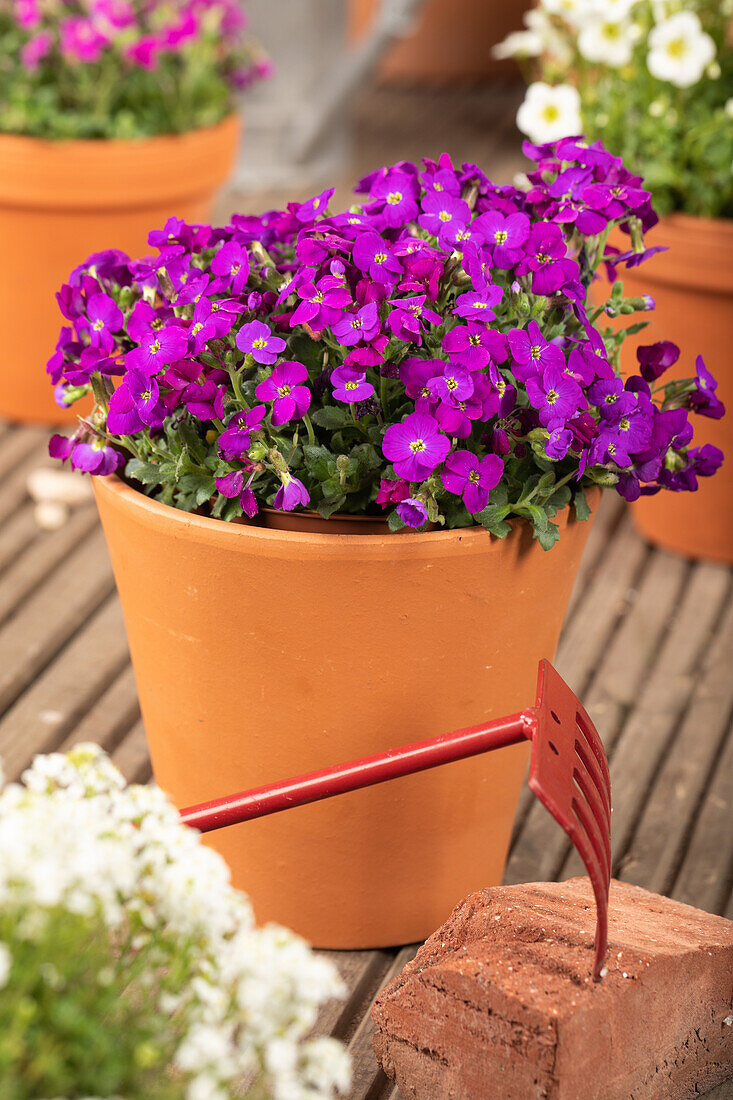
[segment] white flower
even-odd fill
[[[617,68],[627,64],[631,59],[637,34],[635,25],[622,18],[604,17],[590,19],[582,28],[578,37],[578,50],[589,61],[602,63]]]
[[[580,110],[580,97],[578,91],[570,85],[561,85],[551,86],[542,82],[536,82],[528,86],[525,98],[518,111],[516,120],[518,128],[529,137],[531,141],[539,143],[554,141],[563,137],[576,135],[582,133],[582,124]]]
[[[594,14],[600,16],[610,17],[617,20],[624,19],[640,0],[589,0],[590,11]]]
[[[9,976],[12,959],[10,951],[4,943],[0,942],[0,989],[4,987],[7,981]]]
[[[500,60],[513,57],[538,57],[543,50],[543,39],[536,31],[530,30],[512,32],[500,43],[494,46],[491,51],[493,57]]]
[[[659,23],[651,31],[648,38],[649,50],[647,61],[648,68],[652,75],[660,80],[667,81],[679,87],[688,87],[698,82],[715,56],[715,42],[703,29],[699,17],[692,11],[680,11]]]

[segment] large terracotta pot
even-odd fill
[[[305,533],[239,525],[191,515],[151,500],[115,478],[94,478],[97,501],[116,577],[156,779],[180,807],[323,767],[517,711],[534,701],[538,659],[554,654],[569,594],[590,525],[565,518],[560,542],[544,553],[522,523],[502,542],[481,528],[398,535]],[[209,834],[206,839],[228,860],[235,884],[250,893],[259,920],[281,921],[323,948],[366,948],[422,940],[445,919],[457,900],[479,887],[500,883],[529,748],[521,745]]]
[[[137,257],[151,252],[146,240],[151,229],[160,228],[171,214],[196,223],[208,219],[214,193],[226,179],[234,163],[239,131],[238,116],[230,116],[217,126],[182,134],[134,140],[47,141],[16,135],[0,134],[0,235],[5,257],[0,269],[0,416],[16,420],[51,423],[75,422],[81,407],[61,411],[54,401],[45,366],[53,350],[63,321],[54,296],[73,268],[92,252],[115,247]]]
[[[386,80],[397,82],[421,84],[470,83],[517,73],[514,62],[497,60],[492,57],[491,48],[511,32],[522,28],[522,16],[532,5],[532,0],[427,0],[415,21],[414,32],[400,41],[389,51],[380,71]],[[351,0],[350,12],[352,36],[359,38],[373,21],[379,0]]]
[[[635,347],[659,339],[670,339],[681,347],[680,360],[664,378],[694,376],[696,355],[701,354],[719,383],[717,392],[729,411],[721,421],[693,415],[696,444],[712,443],[726,452],[726,459],[714,478],[700,478],[698,491],[691,493],[663,492],[632,505],[634,521],[642,534],[652,543],[690,557],[733,563],[733,221],[698,218],[676,213],[662,220],[647,237],[647,243],[667,245],[669,250],[622,274],[626,295],[651,294],[657,304],[654,312],[647,315],[652,324],[638,335],[624,342],[621,367],[627,372],[637,369]]]

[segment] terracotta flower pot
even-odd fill
[[[233,115],[214,127],[182,134],[125,141],[90,140],[52,142],[18,135],[0,134],[0,235],[7,259],[0,267],[0,416],[16,420],[51,423],[75,422],[81,407],[63,410],[56,405],[45,367],[57,340],[62,321],[54,295],[74,267],[93,252],[115,247],[139,257],[148,254],[148,231],[162,226],[171,214],[193,222],[207,220],[215,191],[226,179],[234,162],[239,132],[239,118]]]
[[[650,326],[623,344],[622,367],[626,373],[636,369],[635,347],[661,339],[670,339],[682,349],[679,361],[664,378],[694,376],[696,354],[701,354],[718,382],[717,394],[727,406],[728,413],[721,421],[693,415],[696,444],[711,443],[725,451],[726,460],[713,478],[699,478],[699,489],[693,493],[662,492],[650,498],[643,498],[632,506],[634,521],[645,538],[661,547],[691,557],[733,563],[733,353],[733,221],[698,218],[676,213],[662,220],[647,237],[647,243],[668,245],[668,249],[622,275],[626,295],[651,294],[657,304],[654,312],[647,315]]]
[[[522,16],[532,5],[532,0],[428,0],[415,20],[414,32],[396,44],[388,53],[381,70],[385,79],[398,83],[430,84],[469,83],[517,73],[514,62],[495,60],[491,54],[491,48],[511,32],[522,28]],[[350,12],[352,36],[359,38],[373,21],[379,0],[351,0]]]
[[[238,525],[187,514],[151,500],[116,479],[94,478],[96,496],[120,594],[156,780],[181,807],[517,711],[534,700],[538,658],[553,655],[589,525],[564,518],[561,541],[545,554],[521,523],[504,542],[480,528],[393,536],[307,533]],[[207,839],[230,863],[235,884],[250,893],[259,921],[281,921],[323,948],[365,948],[421,940],[446,917],[458,899],[477,888],[500,882],[529,747],[522,745],[210,834]]]

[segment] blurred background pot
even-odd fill
[[[117,581],[155,777],[181,807],[521,710],[534,699],[538,658],[553,655],[589,526],[563,515],[561,540],[545,553],[521,522],[503,542],[478,528],[401,535],[307,533],[233,524],[188,514],[151,500],[116,478],[94,478],[95,493]],[[519,746],[210,834],[206,840],[228,860],[236,886],[247,888],[259,920],[283,922],[323,948],[367,948],[421,940],[448,915],[458,898],[501,880],[529,746]]]
[[[54,295],[74,267],[95,251],[116,247],[136,257],[148,254],[147,233],[162,226],[171,214],[193,223],[209,220],[214,193],[226,180],[234,163],[239,135],[239,117],[230,116],[214,127],[184,133],[134,140],[47,141],[13,134],[0,134],[0,235],[7,259],[0,269],[0,416],[13,420],[47,423],[74,423],[82,407],[63,410],[55,404],[45,365],[55,346],[62,320]]]
[[[669,246],[666,252],[656,254],[640,266],[620,273],[626,296],[652,295],[657,306],[646,318],[652,323],[639,334],[624,341],[621,366],[627,374],[636,369],[635,347],[661,339],[671,340],[680,347],[680,359],[664,378],[694,376],[695,357],[700,353],[718,382],[717,394],[727,407],[727,414],[721,421],[694,415],[695,445],[713,444],[727,453],[723,465],[713,478],[699,478],[699,489],[693,493],[662,492],[640,500],[631,506],[636,528],[651,542],[686,556],[733,563],[733,375],[733,221],[674,214],[664,218],[646,237],[647,247],[657,244]]]
[[[500,61],[492,57],[491,47],[511,32],[522,28],[522,15],[533,5],[527,0],[427,0],[414,18],[413,31],[390,50],[381,67],[381,74],[385,80],[406,84],[426,84],[473,83],[516,74],[514,62]],[[370,23],[380,0],[351,0],[352,34],[358,38]]]

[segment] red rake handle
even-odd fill
[[[531,739],[536,728],[536,717],[533,707],[523,712],[482,725],[464,729],[360,759],[190,807],[181,811],[182,822],[203,832],[211,831],[405,776]]]

